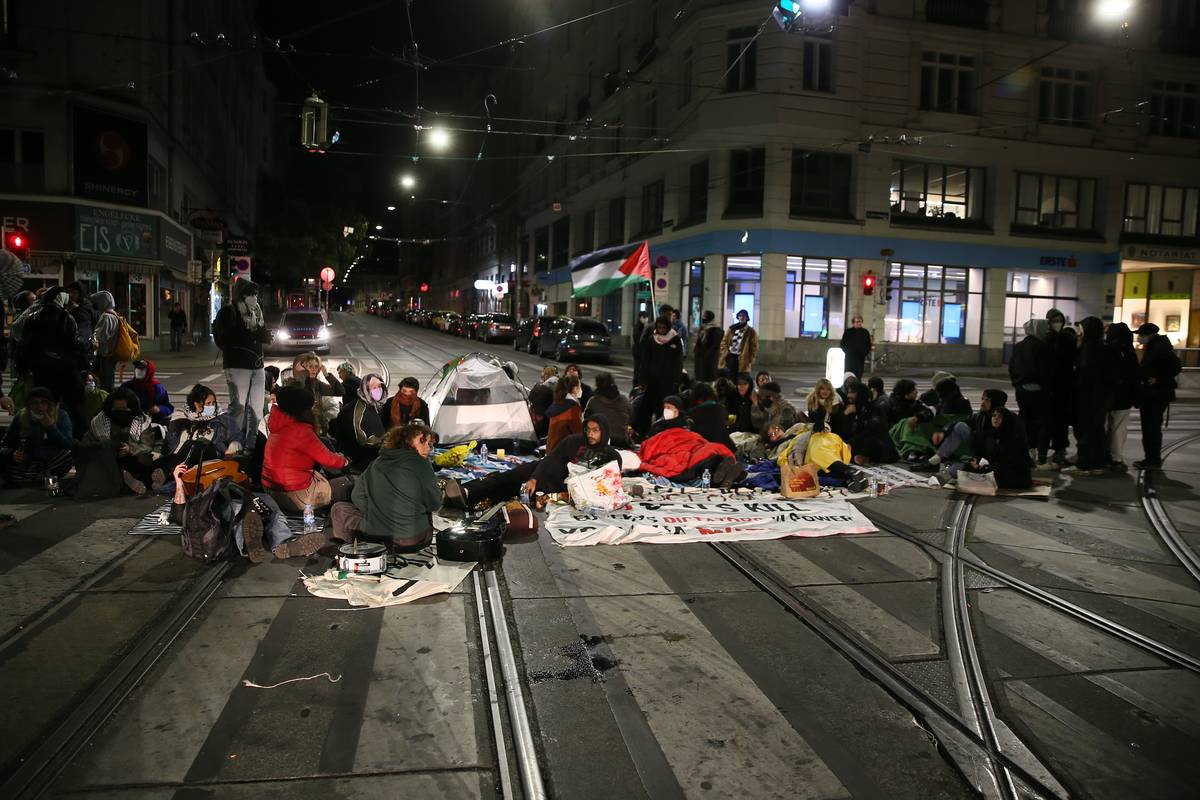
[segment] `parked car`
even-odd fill
[[[443,332],[453,335],[463,335],[464,325],[464,320],[463,316],[455,312],[447,312],[443,317]]]
[[[311,350],[323,353],[330,353],[331,329],[322,311],[314,309],[285,310],[278,326],[274,330],[270,348],[277,352],[301,352]]]
[[[477,313],[470,313],[463,316],[462,335],[469,339],[474,339],[481,319],[485,315]]]
[[[532,354],[539,354],[538,341],[543,331],[549,329],[557,320],[562,318],[551,316],[541,316],[522,319],[514,337],[514,350],[524,350]]]
[[[476,316],[473,338],[486,343],[498,341],[510,341],[514,339],[516,326],[514,316],[504,313],[491,313]]]
[[[539,338],[539,355],[553,357],[558,361],[564,361],[588,359],[608,360],[611,354],[611,337],[605,324],[589,317],[577,317],[573,318],[561,318]]]

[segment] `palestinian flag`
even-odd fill
[[[601,249],[577,258],[570,263],[573,289],[572,297],[593,297],[606,295],[625,286],[652,279],[648,242]]]

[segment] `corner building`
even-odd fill
[[[592,314],[626,337],[638,309],[652,302],[644,289],[582,303],[571,299],[567,263],[576,255],[617,243],[648,240],[655,268],[654,300],[686,309],[692,327],[709,308],[726,324],[744,307],[761,335],[763,363],[819,362],[855,314],[907,364],[999,365],[1029,319],[1058,306],[1069,318],[1150,319],[1183,345],[1200,333],[1194,264],[1200,267],[1200,161],[1197,157],[1200,19],[1195,3],[1155,0],[1142,3],[1127,30],[1096,20],[1088,3],[1059,0],[835,0],[829,25],[786,34],[766,15],[766,3],[694,1],[637,3],[559,30],[544,48],[527,48],[517,62],[524,70],[522,117],[548,120],[526,146],[519,186],[521,308],[556,314]],[[597,10],[595,3],[569,2],[554,7],[563,19]],[[869,272],[878,280],[873,296],[864,296],[861,283]]]

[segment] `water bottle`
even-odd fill
[[[313,507],[311,503],[306,503],[303,510],[303,524],[305,533],[310,533],[315,531],[316,527],[316,520]]]
[[[45,479],[45,486],[48,496],[53,497],[58,497],[60,494],[59,482],[57,476],[53,475],[47,475]]]
[[[479,454],[482,460],[486,462],[489,456],[489,450],[488,445],[484,444],[479,447]]]
[[[511,451],[514,455],[520,453],[520,439],[516,437],[513,437]]]
[[[711,471],[706,468],[703,473],[701,477],[701,488],[708,490],[711,486]]]

